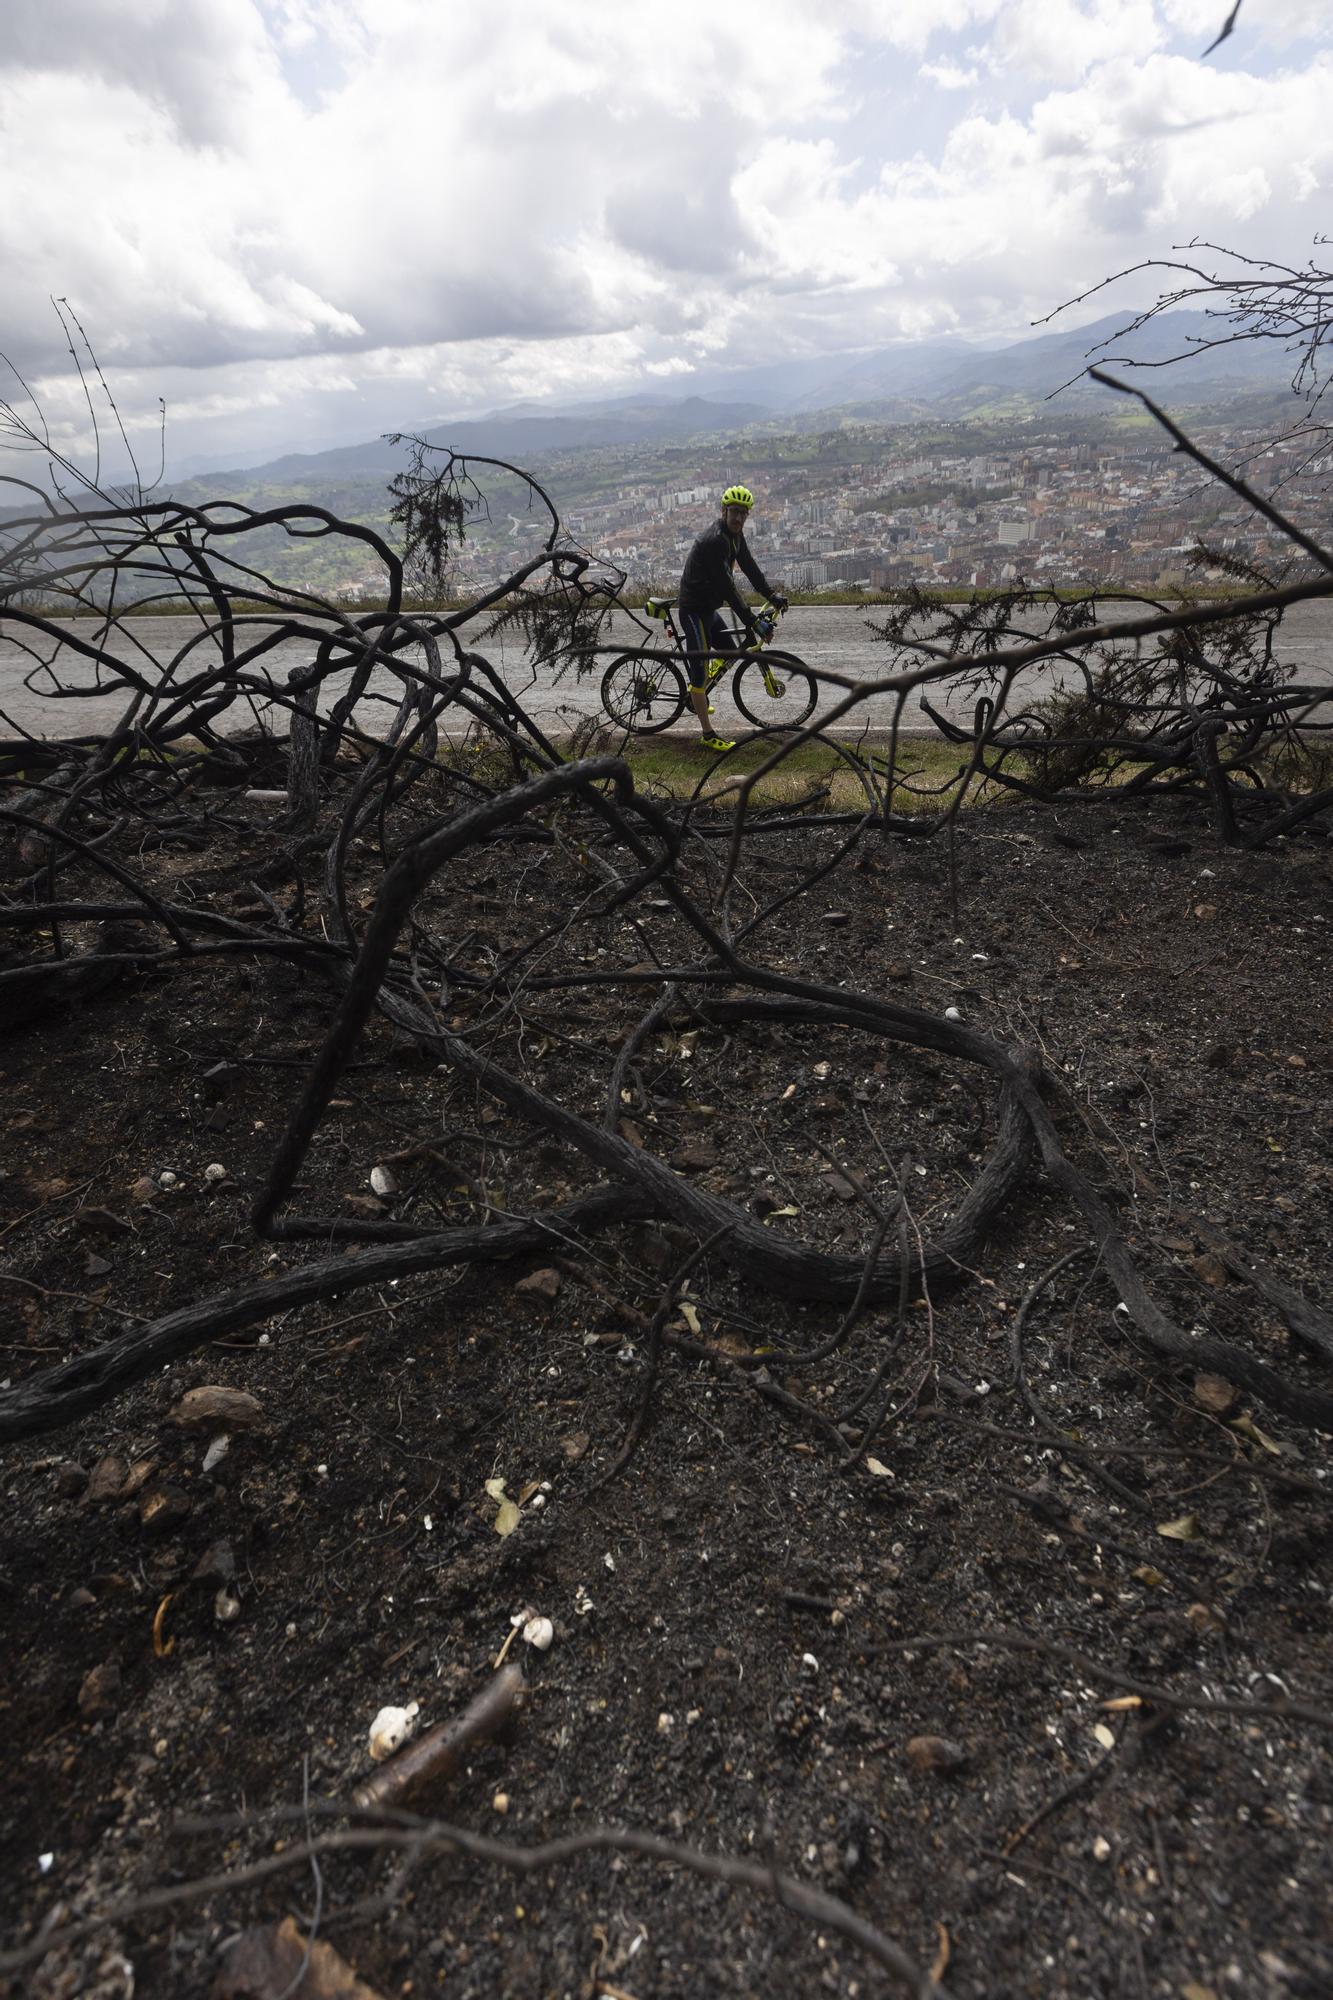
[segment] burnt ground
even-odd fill
[[[1036,1169],[958,1284],[912,1305],[889,1373],[899,1390],[867,1467],[841,1473],[830,1429],[885,1356],[894,1309],[867,1310],[842,1350],[818,1365],[774,1364],[794,1406],[754,1393],[755,1352],[818,1343],[839,1315],[738,1283],[714,1256],[693,1274],[689,1313],[723,1365],[667,1349],[646,1435],[626,1471],[603,1488],[645,1382],[643,1324],[692,1239],[635,1222],[509,1265],[465,1267],[302,1308],[211,1344],[73,1427],[4,1450],[3,1940],[272,1854],[303,1831],[274,1810],[347,1795],[367,1771],[366,1728],[382,1703],[418,1701],[423,1724],[456,1714],[482,1686],[519,1610],[554,1621],[549,1652],[518,1644],[530,1691],[509,1741],[480,1748],[431,1806],[462,1827],[523,1845],[598,1824],[651,1830],[705,1851],[776,1862],[850,1904],[960,1995],[1312,1996],[1331,1991],[1328,1437],[1164,1363],[1138,1342],[1089,1257],[1064,1266],[1032,1306],[1023,1351],[1043,1430],[1014,1386],[1014,1324],[1027,1287],[1087,1232]],[[1210,1251],[1214,1229],[1329,1307],[1330,849],[1313,835],[1258,856],[1226,851],[1183,805],[1117,823],[1106,804],[973,815],[960,830],[957,922],[942,847],[874,845],[767,925],[757,957],[964,1017],[1045,1060],[1065,1149],[1111,1199],[1157,1298],[1187,1326],[1205,1321],[1312,1388],[1321,1364]],[[334,1000],[306,971],[244,957],[126,981],[1,1041],[0,1293],[10,1382],[185,1302],[290,1268],[330,1247],[259,1243],[247,1216]],[[645,1860],[591,1853],[526,1879],[457,1855],[422,1863],[385,1907],[390,1862],[343,1855],[247,1886],[140,1913],[10,1976],[13,1996],[207,1993],[224,1945],[243,1925],[311,1915],[375,1995],[878,1994],[892,1982],[851,1944],[772,1901]],[[974,1170],[994,1113],[985,1077],[851,1031],[759,1024],[722,1033],[678,1017],[649,1043],[634,1079],[631,1130],[699,1181],[816,1244],[861,1253],[872,1231],[853,1182],[888,1200],[899,1167],[924,1225]],[[596,1180],[574,1152],[534,1132],[380,1023],[364,1038],[301,1174],[307,1211],[461,1222],[559,1200]],[[462,957],[483,966],[584,881],[574,846],[507,845],[465,857],[433,903]],[[594,1116],[614,1050],[646,1001],[592,988],[530,995],[496,1046]],[[143,863],[166,891],[241,912],[268,842],[257,832],[234,854],[160,851]],[[206,1384],[250,1391],[264,1416],[205,1471],[210,1442],[172,1419],[184,1390]],[[637,963],[644,943],[613,918],[550,946],[545,969]],[[762,901],[835,837],[807,832],[754,841],[745,878]],[[908,1742],[949,1738],[957,1769],[916,1769]],[[523,1517],[504,1539],[485,1482],[500,1477]],[[662,950],[683,949],[669,910],[642,913]],[[368,1174],[389,1161],[399,1190],[381,1205]],[[1314,1717],[1272,1711],[1285,1692]]]

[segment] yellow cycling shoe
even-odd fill
[[[708,751],[716,753],[728,752],[736,746],[734,740],[723,739],[715,735],[705,735],[700,738],[701,747]]]

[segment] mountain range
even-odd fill
[[[1021,419],[1052,397],[1052,416],[1107,407],[1112,394],[1084,374],[1090,357],[1176,409],[1289,390],[1293,362],[1281,342],[1263,339],[1199,348],[1218,333],[1220,321],[1198,312],[1177,311],[1152,319],[1130,336],[1121,335],[1123,316],[1111,316],[1072,331],[1046,333],[994,349],[950,338],[694,375],[687,396],[655,391],[599,400],[516,404],[478,416],[403,425],[405,431],[459,451],[533,466],[549,453],[737,434],[758,426],[807,431],[857,419],[892,423],[1000,414]],[[245,468],[247,484],[321,485],[368,477],[387,478],[404,464],[404,448],[379,438],[312,453],[291,453]],[[236,469],[199,476],[191,484],[206,494],[234,480]]]

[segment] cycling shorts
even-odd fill
[[[685,650],[688,656],[687,665],[691,693],[703,693],[707,685],[708,658],[720,650],[727,650],[732,644],[730,629],[720,609],[709,613],[695,613],[678,609],[677,614]]]

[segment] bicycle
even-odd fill
[[[649,597],[644,607],[647,616],[662,623],[681,663],[646,648],[619,656],[607,669],[601,682],[601,700],[606,713],[619,728],[638,734],[660,733],[673,726],[687,709],[689,682],[687,651],[673,616],[675,599]],[[814,711],[818,693],[814,676],[789,655],[759,656],[773,639],[781,613],[769,605],[757,616],[758,639],[747,643],[743,634],[732,632],[736,650],[747,656],[735,661],[715,656],[708,661],[705,685],[710,691],[730,666],[734,666],[732,694],[740,713],[756,728],[799,727]]]

